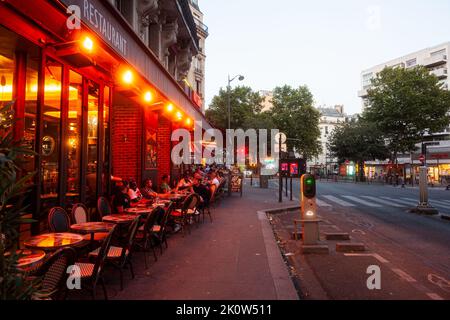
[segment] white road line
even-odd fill
[[[444,300],[444,298],[443,298],[439,295],[435,293],[428,293],[426,294],[430,299],[435,300]]]
[[[373,207],[377,207],[377,208],[381,207],[381,205],[372,203],[365,200],[363,200],[353,196],[343,196],[343,197],[355,202],[362,204],[366,206]]]
[[[381,263],[386,264],[390,262],[379,255],[375,253],[371,254],[369,252],[369,254],[351,253],[345,253],[344,256],[351,257],[372,257],[376,259]]]
[[[435,200],[429,199],[429,201],[431,204],[432,205],[446,209],[450,209],[450,204],[447,204],[438,200]],[[416,200],[411,198],[402,198],[404,199],[412,201],[414,201],[414,200],[418,202],[417,198]]]
[[[323,197],[342,206],[347,207],[355,207],[355,205],[340,199],[335,197],[331,195],[324,195]]]
[[[331,207],[333,206],[319,199],[316,199],[317,205],[320,207]]]
[[[407,201],[399,199],[393,199],[388,197],[384,197],[385,196],[381,197],[381,198],[394,202],[402,204],[405,206],[410,206],[417,205],[417,203],[412,203],[409,201]]]
[[[370,196],[363,196],[363,198],[366,198],[371,200],[375,202],[376,202],[390,206],[397,207],[405,207],[402,205],[398,204],[391,201],[385,200],[378,198]]]
[[[408,274],[402,270],[400,269],[392,268],[391,270],[399,276],[404,280],[408,282],[414,283],[412,282],[417,282],[417,280],[416,280]]]

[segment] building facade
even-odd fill
[[[262,107],[261,111],[264,112],[271,111],[273,107],[273,100],[272,102],[273,96],[273,92],[268,90],[260,90],[259,93],[262,98],[263,98]]]
[[[361,74],[361,89],[358,93],[358,97],[362,98],[363,110],[367,105],[367,92],[371,85],[371,80],[376,77],[377,73],[381,72],[386,67],[393,67],[412,68],[418,66],[424,66],[429,69],[431,73],[435,75],[439,78],[445,89],[450,90],[448,72],[450,69],[450,62],[448,58],[450,51],[450,42],[449,42],[436,46],[424,49],[378,65],[363,71]],[[450,131],[450,126],[445,130],[448,134]]]
[[[318,110],[321,114],[319,126],[321,134],[320,141],[322,148],[321,154],[307,163],[308,168],[312,172],[325,174],[332,173],[336,171],[338,166],[338,160],[332,157],[331,156],[327,146],[330,138],[337,125],[346,122],[348,118],[344,111],[344,106],[340,105],[337,105],[333,108],[319,107]]]
[[[70,208],[72,204],[80,202],[94,208],[97,197],[111,195],[111,177],[134,178],[139,184],[146,179],[152,179],[155,185],[159,185],[162,175],[178,176],[184,168],[171,163],[171,151],[174,144],[171,140],[171,133],[178,128],[185,128],[193,134],[200,122],[204,130],[212,128],[183,84],[193,58],[198,52],[197,28],[187,0],[138,1],[80,0],[35,0],[32,7],[27,1],[15,0],[0,1],[0,105],[14,101],[15,124],[13,130],[15,139],[23,141],[26,147],[35,152],[37,156],[27,156],[21,168],[20,175],[35,172],[32,191],[26,200],[33,219],[40,222],[32,225],[33,233],[37,233],[44,224],[49,208],[56,206]]]
[[[196,25],[197,35],[199,43],[197,55],[193,57],[193,59],[187,78],[187,84],[193,91],[193,95],[196,103],[201,103],[201,107],[202,113],[205,113],[205,76],[206,56],[206,52],[205,48],[206,40],[209,34],[208,28],[203,22],[203,14],[199,7],[198,0],[190,0],[190,7],[193,14],[194,20]]]

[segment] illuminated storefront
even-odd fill
[[[195,121],[201,121],[204,130],[211,128],[202,114],[177,83],[109,3],[93,0],[88,2],[100,13],[111,30],[115,30],[116,41],[87,18],[82,16],[81,30],[68,30],[66,7],[72,4],[83,5],[83,1],[33,1],[33,7],[25,1],[8,0],[0,2],[0,103],[15,101],[14,108],[17,121],[14,130],[15,138],[24,140],[29,149],[35,151],[39,156],[26,158],[21,173],[36,172],[33,190],[29,197],[30,210],[36,220],[44,221],[49,208],[55,206],[69,208],[73,203],[82,202],[94,208],[98,196],[110,194],[110,179],[112,175],[126,179],[133,178],[140,182],[147,178],[158,181],[163,174],[170,174],[178,169],[171,164],[171,132],[178,127],[193,130]],[[34,232],[39,232],[39,225],[34,225]]]

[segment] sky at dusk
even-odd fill
[[[405,0],[385,1],[345,0],[341,1],[265,0],[200,0],[199,5],[205,16],[204,21],[208,26],[210,35],[206,43],[206,105],[221,87],[225,88],[227,84],[227,75],[243,74],[246,78],[241,84],[249,86],[256,90],[269,90],[279,85],[288,84],[294,86],[307,85],[314,95],[316,106],[342,104],[348,114],[358,113],[361,109],[361,102],[356,93],[361,89],[361,71],[370,67],[418,50],[450,41],[450,0]],[[233,86],[240,84],[235,79]]]

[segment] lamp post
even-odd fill
[[[238,78],[239,81],[243,81],[245,79],[244,76],[240,75],[238,75],[232,78],[228,75],[227,95],[227,104],[228,122],[228,129],[231,129],[231,96],[230,98],[231,92],[231,82]]]

